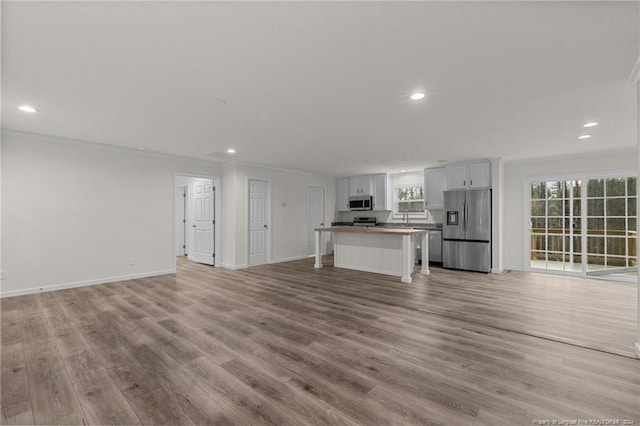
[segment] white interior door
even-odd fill
[[[268,224],[267,219],[267,181],[251,180],[249,182],[249,265],[265,263],[267,260]]]
[[[195,214],[194,222],[192,226],[194,233],[194,253],[189,254],[190,259],[200,263],[214,265],[214,192],[213,181],[210,179],[204,179],[194,183],[193,198],[193,206]]]
[[[310,255],[315,253],[315,237],[314,228],[324,227],[324,212],[325,208],[324,203],[324,195],[325,191],[324,187],[312,186],[308,186],[307,203],[307,231],[308,237],[307,250],[307,254]],[[321,240],[321,250],[324,250],[324,244]],[[320,235],[324,236],[325,232]]]

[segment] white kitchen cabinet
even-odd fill
[[[349,178],[349,192],[350,196],[359,196],[372,195],[372,179],[371,175],[363,175],[361,176],[354,176]]]
[[[379,174],[371,175],[372,185],[373,206],[373,210],[383,211],[386,210],[391,210],[390,205],[388,198],[389,194],[389,182],[387,174],[383,173],[384,174]]]
[[[467,165],[458,165],[456,166],[448,166],[446,169],[447,176],[446,177],[446,185],[447,189],[462,189],[466,188],[467,184]]]
[[[341,178],[337,180],[337,211],[344,212],[349,210],[349,188],[350,178]]]
[[[425,208],[429,210],[436,210],[443,209],[444,205],[444,192],[446,188],[447,175],[447,171],[444,167],[424,169],[424,190]]]
[[[491,187],[491,170],[489,161],[481,161],[477,162],[460,164],[453,164],[446,167],[447,172],[446,187],[448,190],[455,189],[489,188]]]
[[[491,187],[491,170],[489,162],[481,162],[475,163],[469,165],[468,169],[469,185],[470,188],[486,188]]]

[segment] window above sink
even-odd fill
[[[412,218],[426,218],[427,216],[424,207],[424,187],[422,183],[411,183],[407,184],[393,185],[393,218],[403,219],[407,214]]]

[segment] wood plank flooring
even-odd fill
[[[310,259],[231,271],[179,260],[178,274],[5,299],[1,300],[1,424],[253,424],[395,425],[404,424],[483,425],[529,425],[538,420],[632,420],[640,423],[640,361],[631,358],[635,323],[635,286],[623,283],[520,273],[485,275],[433,268],[430,276],[415,275],[413,284],[402,284],[394,277],[337,269],[328,256],[323,270],[314,270]]]

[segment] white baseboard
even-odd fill
[[[111,283],[163,275],[172,274],[176,273],[172,268],[167,270],[141,273],[128,275],[111,277],[89,280],[43,286],[17,290],[5,291],[0,291],[0,298],[10,297],[54,291],[72,288]]]
[[[227,269],[236,270],[245,269],[249,266],[246,264],[236,265],[230,264],[222,263],[221,262],[220,267]]]
[[[270,261],[269,263],[271,264],[275,263],[279,263],[297,260],[306,259],[310,257],[314,257],[314,255],[298,255],[300,256],[295,256],[284,258],[275,259]]]
[[[524,270],[519,266],[512,266],[504,265],[502,269],[503,273],[506,270],[513,271],[517,271],[521,272]]]
[[[636,357],[640,358],[640,342],[636,342],[634,345],[634,350]]]
[[[501,267],[497,268],[493,268],[491,269],[491,273],[497,274],[501,274],[505,269],[504,267]]]

